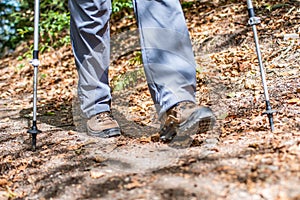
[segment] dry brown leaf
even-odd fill
[[[140,138],[139,141],[141,143],[150,143],[151,141],[151,137],[146,137],[144,136]]]
[[[294,98],[289,100],[286,102],[289,104],[295,104],[300,105],[300,98]]]
[[[129,183],[124,186],[124,189],[125,187],[128,191],[129,190],[140,187],[144,185],[140,180],[134,179]]]
[[[71,130],[69,132],[68,130],[68,135],[72,135],[76,134],[76,132]]]
[[[154,142],[158,142],[160,139],[160,134],[158,133],[154,133],[156,134],[151,135],[151,141]]]
[[[4,186],[8,184],[8,181],[6,179],[2,178],[0,180],[0,186]]]
[[[91,170],[93,171],[90,171],[90,174],[91,178],[96,179],[100,178],[106,175],[104,174],[106,173],[99,171],[95,170]]]

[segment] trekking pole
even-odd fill
[[[269,98],[269,95],[267,86],[266,82],[266,78],[262,61],[262,57],[261,55],[258,37],[257,32],[256,25],[261,23],[261,22],[260,18],[255,16],[254,8],[253,7],[252,2],[251,0],[247,0],[247,4],[248,8],[249,19],[248,24],[253,27],[252,28],[254,34],[254,38],[256,49],[257,56],[258,58],[261,76],[264,92],[265,99],[266,105],[266,111],[262,113],[265,114],[268,116],[268,117],[271,130],[273,132],[274,130],[273,113],[277,111],[273,110],[272,110]]]
[[[34,9],[34,44],[33,55],[33,59],[30,63],[32,64],[34,68],[33,83],[33,111],[32,128],[27,131],[32,137],[32,147],[34,151],[36,148],[36,140],[37,134],[41,132],[37,127],[37,121],[36,117],[37,113],[37,80],[39,61],[38,56],[39,52],[38,48],[39,36],[39,0],[35,0]]]

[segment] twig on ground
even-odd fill
[[[292,39],[291,42],[291,44],[286,48],[284,52],[279,55],[279,56],[272,60],[271,64],[275,64],[273,63],[277,62],[285,55],[291,50],[295,43]]]
[[[294,6],[284,15],[288,16],[296,7]]]

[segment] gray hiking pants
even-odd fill
[[[159,116],[165,113],[169,108],[182,101],[190,101],[195,102],[196,79],[195,62],[190,39],[185,20],[179,0],[133,0],[134,9],[138,24],[144,69],[146,75],[148,86]],[[69,7],[71,14],[71,37],[76,66],[79,74],[78,93],[83,113],[90,117],[100,112],[110,111],[110,106],[111,98],[108,75],[108,69],[110,62],[110,43],[109,20],[111,12],[111,0],[69,0]]]

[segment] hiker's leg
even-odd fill
[[[169,108],[182,101],[190,101],[195,102],[196,76],[195,62],[192,47],[180,2],[177,0],[133,0],[134,6],[139,28],[144,66],[149,88],[159,116],[165,113]]]
[[[111,98],[110,89],[108,81],[108,71],[110,52],[109,20],[111,12],[111,0],[69,0],[69,7],[71,15],[71,37],[76,66],[78,71],[79,78],[78,89],[78,93],[81,103],[81,109],[88,118],[100,112],[109,111]]]

